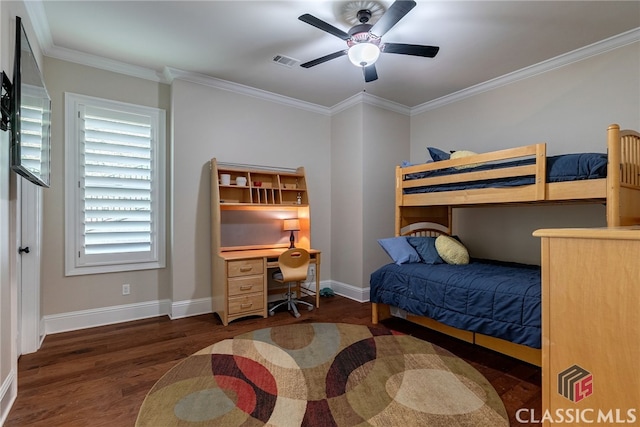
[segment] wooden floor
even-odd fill
[[[175,320],[161,317],[47,336],[40,350],[33,354],[22,356],[19,361],[18,395],[5,426],[66,426],[118,427],[133,426],[140,406],[150,388],[157,380],[180,360],[213,343],[255,329],[298,322],[339,322],[370,325],[370,303],[362,304],[337,296],[322,299],[320,308],[310,312],[302,309],[300,318],[296,319],[287,312],[281,312],[270,318],[249,318],[236,321],[224,328],[216,316],[210,314]],[[541,399],[541,373],[539,368],[410,324],[400,319],[385,320],[384,325],[429,341],[447,349],[470,363],[488,379],[501,397],[510,416],[511,425],[524,426],[516,421],[515,414],[518,409],[526,408],[540,415]]]

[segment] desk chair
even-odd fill
[[[280,272],[273,275],[273,280],[279,283],[288,283],[288,290],[286,294],[286,300],[277,304],[269,310],[269,314],[272,316],[277,308],[286,304],[291,312],[292,311],[295,317],[300,317],[296,304],[302,304],[307,305],[309,311],[313,309],[313,304],[296,299],[294,291],[299,295],[301,282],[306,281],[310,257],[309,253],[305,249],[297,248],[293,248],[284,252],[279,256],[278,261]],[[292,284],[296,284],[293,290]]]

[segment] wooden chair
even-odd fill
[[[276,273],[273,278],[277,283],[288,283],[288,290],[286,294],[286,300],[279,303],[269,309],[269,314],[274,315],[276,309],[286,304],[289,310],[292,311],[295,317],[300,317],[296,304],[300,304],[307,305],[309,311],[313,309],[313,304],[297,299],[295,295],[300,295],[301,282],[306,281],[310,257],[309,253],[304,249],[298,248],[294,248],[286,251],[280,255],[278,260],[280,273]]]

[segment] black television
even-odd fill
[[[46,187],[50,186],[51,101],[39,68],[20,17],[16,17],[15,51],[11,103],[10,130],[10,155],[11,169],[36,185]]]

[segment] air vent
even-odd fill
[[[296,59],[282,55],[277,55],[273,57],[273,62],[286,67],[290,68],[299,63],[300,61]]]

